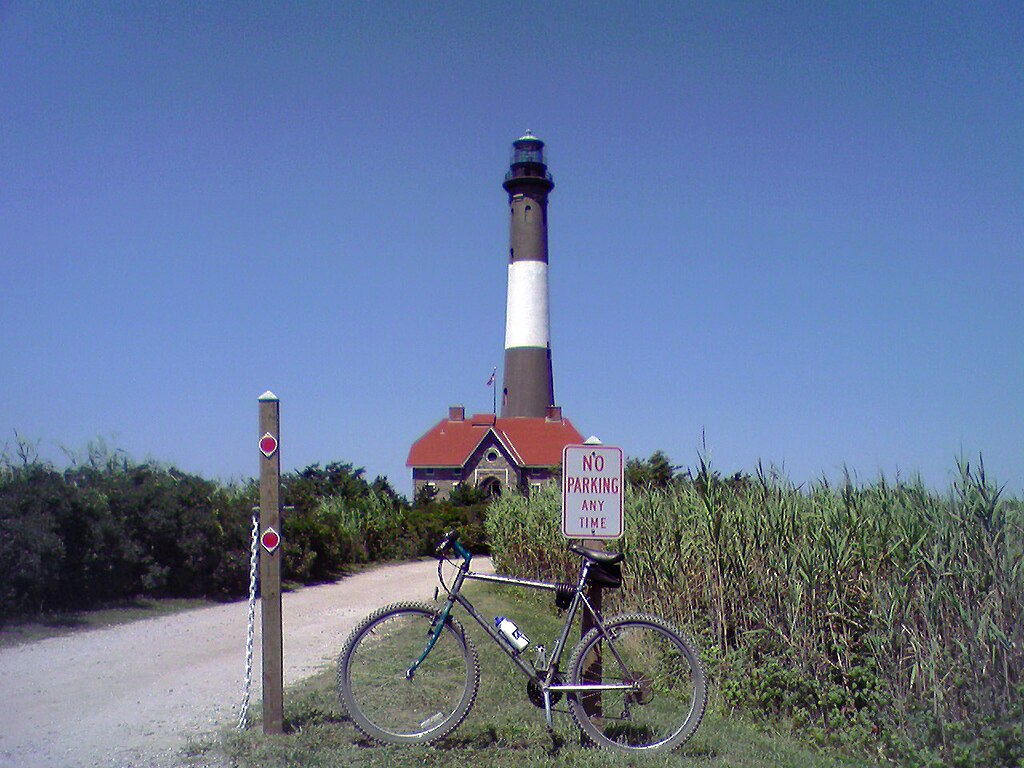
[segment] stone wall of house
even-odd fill
[[[441,467],[414,467],[413,472],[413,485],[414,495],[419,494],[423,486],[432,487],[436,492],[435,499],[440,500],[447,499],[458,484],[463,481],[464,473],[463,468]]]
[[[536,488],[552,482],[558,484],[561,482],[561,467],[538,467],[524,468],[522,474],[522,487],[526,490],[532,491]]]
[[[494,433],[490,432],[470,456],[464,467],[413,467],[414,494],[419,494],[424,487],[432,487],[435,492],[434,499],[446,500],[457,485],[464,482],[492,490],[495,494],[505,489],[521,492],[529,492],[549,482],[559,482],[561,477],[561,467],[519,467],[510,453]]]
[[[492,486],[496,481],[501,487],[516,490],[521,488],[522,478],[520,469],[492,431],[479,445],[466,463],[465,472],[466,481],[480,487]]]

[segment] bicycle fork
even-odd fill
[[[440,636],[449,617],[454,601],[450,598],[435,618],[431,630],[429,639],[424,650],[420,656],[410,667],[406,672],[405,676],[407,680],[412,680],[418,667],[421,665],[436,643]]]
[[[450,615],[452,609],[467,574],[472,555],[455,540],[454,545],[457,552],[463,559],[463,564],[460,568],[452,588],[449,592],[449,596],[442,609],[435,618],[427,645],[421,655],[410,667],[406,673],[406,679],[411,680],[414,676],[416,671],[426,658],[438,640]],[[438,574],[440,579],[442,563],[439,559]]]

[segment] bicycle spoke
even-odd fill
[[[339,696],[355,725],[370,738],[393,743],[425,743],[441,737],[455,728],[465,716],[474,700],[478,681],[478,670],[475,650],[468,643],[460,626],[452,619],[447,622],[436,643],[410,680],[406,672],[425,650],[434,626],[435,614],[429,606],[409,604],[389,607],[371,616],[353,632],[339,661]]]
[[[628,692],[580,692],[570,706],[574,719],[591,740],[600,745],[631,751],[675,748],[685,741],[697,727],[703,714],[706,696],[706,687],[702,668],[694,652],[671,626],[655,618],[634,616],[611,620],[605,624],[610,633],[608,639],[599,637],[596,630],[581,642],[570,664],[571,674],[581,683],[624,684],[632,686]]]

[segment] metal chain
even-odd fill
[[[250,562],[250,572],[247,637],[244,688],[240,714],[237,729],[244,730],[248,724],[248,716],[252,678],[253,651],[254,641],[256,593],[259,551],[258,541],[259,535],[259,524],[258,507],[253,508]]]

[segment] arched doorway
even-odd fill
[[[488,477],[481,482],[479,488],[490,498],[495,498],[501,495],[501,483],[499,479],[495,477]]]

